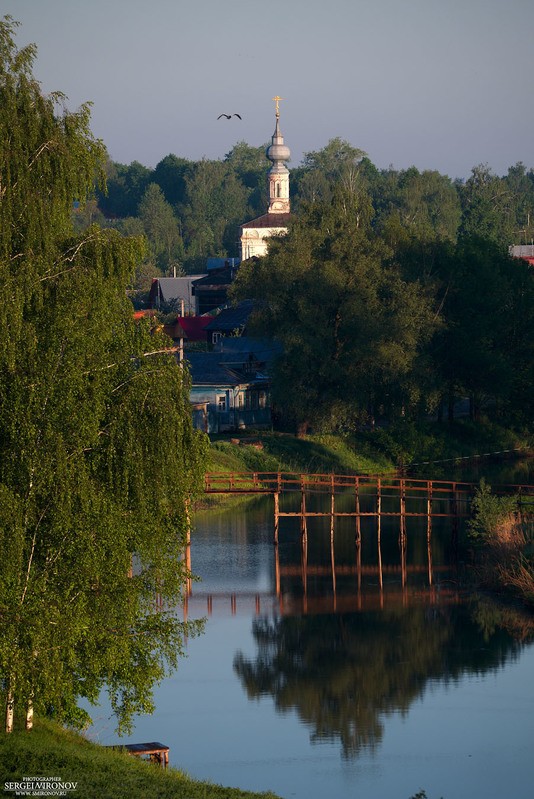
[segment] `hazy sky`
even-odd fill
[[[364,150],[378,167],[436,169],[452,178],[468,176],[473,166],[485,162],[499,175],[519,160],[534,168],[533,36],[534,0],[0,0],[0,15],[9,14],[21,23],[17,36],[19,46],[35,41],[39,49],[34,71],[45,92],[61,89],[68,97],[71,110],[86,100],[93,101],[92,130],[104,141],[113,160],[126,163],[136,160],[151,168],[170,152],[192,160],[224,157],[238,140],[258,147],[269,140],[274,130],[274,95],[281,95],[281,130],[293,154],[289,166],[300,163],[303,153],[323,148],[331,138],[339,137]],[[242,119],[216,120],[220,112],[240,112]]]

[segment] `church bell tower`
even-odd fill
[[[282,98],[278,96],[273,98],[276,104],[276,124],[271,143],[266,151],[266,156],[273,163],[267,174],[268,186],[269,204],[267,213],[242,225],[240,235],[240,261],[256,257],[261,257],[267,254],[269,241],[272,237],[285,235],[288,229],[287,225],[290,219],[289,178],[289,171],[284,162],[290,159],[290,150],[284,143],[279,124],[279,102]]]
[[[276,104],[276,125],[271,144],[266,151],[267,158],[271,161],[273,165],[268,173],[269,206],[268,213],[273,214],[282,213],[286,214],[290,212],[289,185],[289,171],[284,162],[290,159],[290,149],[284,144],[284,140],[280,130],[279,120],[280,116],[279,102],[282,98],[275,96],[274,100]]]

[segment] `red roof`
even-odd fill
[[[133,316],[134,321],[138,321],[144,318],[148,318],[152,317],[156,314],[156,310],[147,309],[143,310],[134,311]]]
[[[272,228],[287,227],[288,222],[292,217],[291,213],[268,213],[264,215],[245,223],[240,227],[245,228]]]
[[[188,340],[193,341],[207,341],[207,334],[205,331],[205,327],[215,318],[212,316],[206,315],[204,316],[196,316],[178,317],[177,321],[178,323],[185,333]]]

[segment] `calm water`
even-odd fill
[[[327,522],[310,523],[308,551],[303,557],[296,520],[282,519],[278,559],[273,544],[272,500],[266,498],[230,511],[197,515],[192,541],[192,569],[202,580],[194,585],[186,610],[189,618],[208,617],[204,636],[188,641],[186,658],[156,692],[156,713],[138,719],[133,735],[122,742],[159,740],[170,746],[170,762],[194,777],[251,790],[271,790],[283,797],[302,799],[407,799],[423,788],[430,799],[532,799],[534,792],[534,646],[515,615],[496,612],[487,602],[462,596],[450,561],[448,520],[434,520],[430,578],[425,519],[408,525],[406,586],[403,591],[395,519],[382,525],[384,588],[379,590],[375,528],[372,520],[363,528],[362,571],[355,569],[354,520],[339,522],[332,554]],[[105,703],[94,711],[91,736],[105,745],[118,742]]]

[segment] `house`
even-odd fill
[[[191,343],[196,342],[208,342],[208,335],[206,328],[215,317],[207,315],[205,316],[187,316],[185,317],[177,316],[174,322],[164,325],[163,330],[168,336],[174,340],[183,340]]]
[[[235,277],[239,262],[235,259],[227,259],[223,267],[217,267],[209,270],[207,274],[196,279],[193,284],[192,293],[194,293],[196,314],[200,316],[206,314],[215,309],[227,304],[228,300],[228,289]]]
[[[216,433],[234,430],[271,428],[270,379],[268,373],[268,364],[276,350],[272,343],[238,337],[224,340],[224,346],[213,352],[190,352],[185,355],[190,370],[192,386],[190,393],[194,426],[208,433]]]
[[[204,277],[204,275],[189,275],[182,277],[159,277],[153,279],[149,295],[149,304],[151,308],[159,310],[165,307],[181,310],[182,315],[195,313],[195,300],[193,292],[193,286],[196,281]]]
[[[509,254],[513,257],[519,258],[530,264],[528,265],[534,266],[534,245],[514,245],[509,248]]]
[[[232,306],[225,308],[216,316],[211,318],[205,329],[207,337],[208,343],[212,344],[224,337],[231,337],[240,336],[246,332],[246,325],[253,308],[253,302],[250,300],[244,300],[236,306]]]

